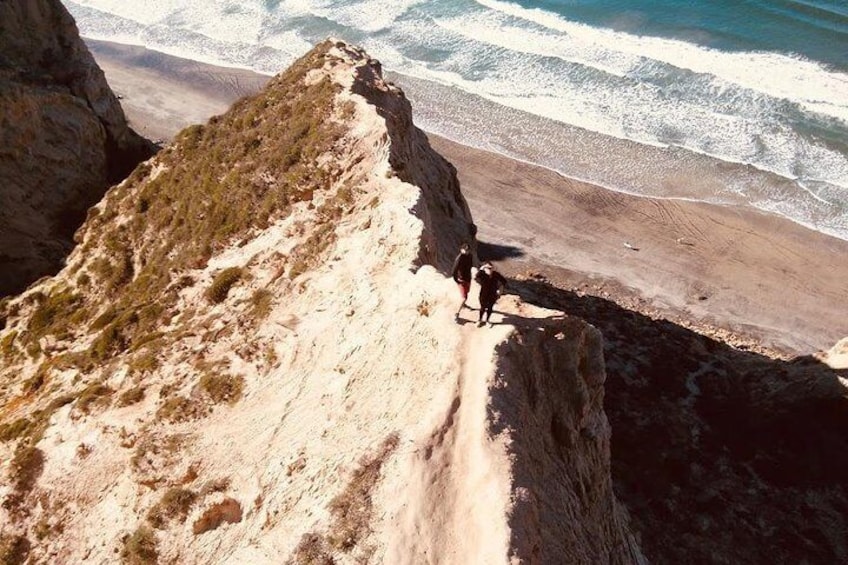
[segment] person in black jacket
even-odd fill
[[[459,287],[462,298],[462,303],[454,316],[458,317],[463,308],[467,306],[466,302],[471,283],[471,272],[473,260],[469,244],[463,243],[460,248],[460,252],[454,262],[452,272],[452,277]]]
[[[480,306],[478,328],[484,324],[484,312],[485,314],[485,320],[491,326],[490,318],[494,305],[507,283],[506,279],[499,273],[495,270],[490,262],[485,262],[475,276],[475,280],[480,286],[480,291],[479,296]]]

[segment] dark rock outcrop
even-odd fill
[[[38,277],[57,272],[72,245],[73,234],[84,218],[87,209],[101,198],[110,184],[120,181],[141,161],[153,154],[154,146],[130,129],[118,101],[79,35],[73,19],[58,0],[13,0],[0,3],[0,296],[19,292]]]

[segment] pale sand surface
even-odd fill
[[[495,257],[507,274],[542,273],[561,286],[609,298],[637,310],[707,331],[729,340],[790,354],[805,354],[828,348],[848,334],[845,304],[848,294],[848,242],[820,234],[784,219],[750,210],[689,202],[631,196],[572,180],[552,171],[430,135],[432,146],[456,166],[464,193],[478,227],[482,253]],[[257,90],[269,78],[247,71],[216,67],[159,54],[142,48],[88,41],[112,88],[123,97],[122,104],[133,126],[145,136],[167,140],[186,125],[205,122],[211,115],[223,113],[234,99]]]
[[[170,56],[140,47],[86,39],[86,43],[105,74],[112,89],[119,97],[132,127],[141,134],[153,140],[169,140],[176,132],[193,123],[205,123],[211,116],[225,112],[234,101],[243,96],[258,91],[270,77],[244,70],[214,66]]]

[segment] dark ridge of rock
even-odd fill
[[[15,0],[0,3],[0,296],[19,292],[39,277],[57,272],[73,244],[73,234],[85,218],[86,211],[102,197],[108,187],[126,177],[139,162],[151,156],[156,147],[130,129],[119,103],[79,35],[73,19],[58,0]]]

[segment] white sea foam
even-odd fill
[[[343,25],[368,33],[374,33],[389,28],[401,16],[415,5],[422,4],[425,0],[369,0],[365,2],[340,2],[336,0],[316,0],[308,3],[308,8],[311,13],[317,14]],[[302,1],[297,4],[303,6]]]
[[[587,44],[639,57],[645,57],[699,73],[707,73],[752,90],[763,92],[776,98],[784,98],[795,101],[814,111],[837,118],[848,124],[848,74],[827,70],[818,63],[784,55],[769,53],[727,53],[676,40],[641,36],[620,32],[595,28],[579,23],[570,22],[558,15],[538,9],[530,9],[499,0],[474,0],[479,5],[571,36]]]
[[[138,4],[117,0],[78,0],[65,2],[86,37],[138,44],[174,55],[215,64],[241,67],[276,74],[319,39],[333,34],[361,44],[390,68],[464,94],[564,124],[658,148],[679,147],[728,162],[747,164],[798,181],[798,199],[848,202],[848,155],[843,142],[827,143],[815,130],[838,140],[848,125],[848,75],[829,70],[816,63],[783,55],[760,53],[725,53],[674,40],[645,37],[572,23],[559,15],[498,0],[473,0],[460,4],[414,0],[297,0],[233,2],[229,0],[155,0]],[[454,137],[471,136],[477,145],[529,158],[514,146],[517,142],[536,148],[538,132],[523,132],[510,141],[512,151],[498,144],[495,130],[515,128],[504,113],[497,112],[470,130],[442,123],[440,133]],[[761,207],[786,213],[784,207],[769,200],[767,187],[728,180],[701,197],[708,200],[737,192]],[[634,164],[619,169],[615,188],[632,191],[641,170]],[[830,187],[828,196],[804,192],[803,182]],[[674,189],[663,183],[660,192],[673,194]],[[809,119],[817,125],[812,130],[802,127]],[[636,192],[653,190],[642,186]]]
[[[614,136],[661,146],[671,143],[702,153],[721,157],[732,162],[749,163],[789,178],[811,176],[827,178],[833,182],[848,184],[848,161],[843,154],[805,140],[790,128],[780,124],[778,100],[742,89],[716,77],[703,77],[696,86],[692,86],[693,77],[681,86],[661,87],[644,80],[611,80],[606,75],[593,80],[585,76],[583,64],[546,68],[544,59],[560,53],[539,55],[533,48],[515,52],[513,43],[532,44],[527,38],[509,39],[510,35],[481,24],[478,17],[461,22],[442,22],[444,28],[459,35],[470,45],[472,38],[492,38],[492,43],[507,50],[498,54],[484,78],[468,79],[462,71],[472,66],[464,61],[447,65],[419,65],[401,56],[399,66],[415,76],[448,84],[505,105],[548,118]],[[688,88],[692,91],[672,97],[668,92]],[[669,70],[651,70],[658,78]],[[482,54],[484,49],[473,45],[468,48]],[[635,61],[630,61],[631,72],[637,68]],[[480,61],[481,57],[469,56],[465,59]],[[575,62],[563,58],[566,64]]]

